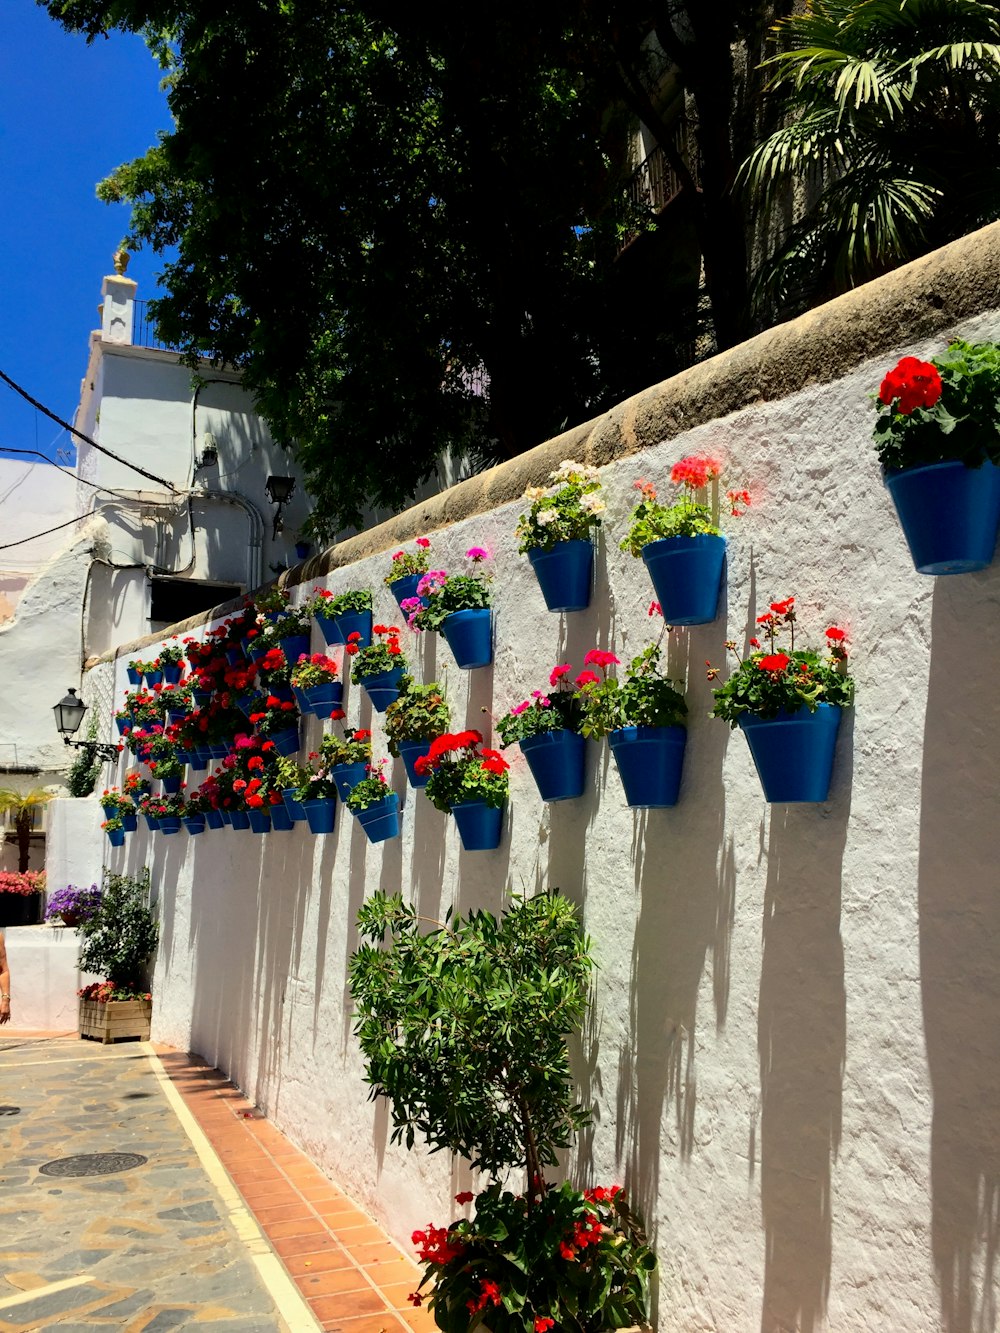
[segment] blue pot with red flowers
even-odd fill
[[[288,756],[296,754],[300,747],[299,730],[297,722],[295,726],[278,731],[269,735],[268,739],[273,742],[275,750],[279,755]]]
[[[361,611],[348,611],[331,618],[318,617],[321,627],[328,644],[347,644],[352,633],[360,636],[355,641],[360,649],[370,646],[372,639],[373,612],[369,609]]]
[[[969,466],[962,461],[950,460],[884,473],[884,481],[892,499],[917,572],[927,575],[965,574],[987,568],[993,561],[1000,524],[1000,468],[985,459],[977,466]]]
[[[208,829],[216,830],[224,827],[226,821],[221,810],[209,809],[204,812],[205,823]]]
[[[529,548],[527,555],[536,575],[547,609],[551,612],[568,612],[581,610],[589,607],[592,577],[594,545],[588,538],[558,542],[549,551],[538,547]]]
[[[194,836],[204,832],[206,828],[206,823],[205,816],[202,813],[183,816],[183,823],[189,835]]]
[[[301,710],[323,719],[328,718],[332,710],[341,705],[343,697],[343,684],[339,681],[332,681],[304,688],[292,685],[294,696]]]
[[[626,796],[627,805],[632,808],[668,808],[676,805],[679,797],[687,733],[682,726],[627,726],[610,732],[608,736],[609,747],[615,760]]]
[[[129,665],[126,669],[127,678],[129,683],[134,686],[139,686],[142,682],[143,672],[133,665]]]
[[[157,668],[146,669],[144,673],[147,686],[151,687],[161,684],[163,679],[163,674],[161,670]]]
[[[424,575],[417,573],[402,576],[392,581],[387,585],[401,611],[403,611],[402,603],[407,600],[418,599],[417,588]],[[421,602],[426,606],[426,598],[419,598]]]
[[[716,619],[726,554],[726,539],[723,535],[701,533],[697,535],[668,537],[649,543],[642,548],[642,558],[648,569],[665,622],[671,625],[693,625],[709,623]]]
[[[451,812],[455,819],[464,851],[481,851],[494,850],[499,847],[502,825],[503,807],[495,807],[482,800],[457,803],[451,807]]]
[[[457,664],[460,669],[469,670],[489,665],[492,661],[493,648],[492,641],[492,610],[488,607],[458,610],[445,617],[441,624],[441,630],[447,641]]]
[[[124,846],[125,840],[125,832],[124,828],[107,828],[105,832],[111,846],[116,848]]]
[[[558,728],[520,739],[519,744],[543,801],[552,802],[578,798],[583,794],[585,782],[585,741],[582,735],[567,728]]]
[[[182,818],[178,815],[162,815],[158,817],[159,831],[166,835],[172,835],[180,832],[182,825]]]
[[[228,823],[234,830],[244,831],[248,830],[250,826],[249,814],[246,810],[232,809],[228,812]]]
[[[431,744],[431,740],[398,741],[399,754],[403,761],[408,780],[411,786],[417,789],[425,787],[430,775],[429,771],[422,773],[418,772],[416,766],[417,760],[427,755]]]
[[[179,683],[183,674],[183,665],[179,662],[163,662],[161,669],[163,674],[163,678],[166,683],[175,685]]]
[[[262,834],[271,831],[271,814],[268,808],[250,808],[247,812],[249,823],[250,831],[257,834]]]
[[[814,712],[805,706],[795,711],[780,710],[776,716],[767,718],[751,713],[741,713],[738,722],[746,738],[768,803],[809,803],[827,801],[841,714],[840,706],[820,703]]]

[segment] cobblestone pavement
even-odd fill
[[[106,1047],[74,1040],[34,1040],[0,1035],[0,1333],[19,1333],[56,1327],[63,1333],[92,1333],[110,1326],[128,1333],[150,1333],[210,1324],[220,1332],[261,1333],[319,1327],[307,1312],[283,1303],[281,1287],[267,1282],[267,1264],[277,1262],[236,1196],[214,1181],[168,1094],[161,1066],[149,1048],[129,1043]],[[102,1176],[50,1176],[40,1170],[48,1163],[79,1154],[137,1153],[148,1160],[133,1169]]]

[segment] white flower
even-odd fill
[[[557,509],[551,507],[539,511],[535,517],[538,524],[546,526],[558,520],[559,515]]]
[[[533,501],[540,499],[545,495],[545,487],[529,486],[524,493],[524,498]]]
[[[591,514],[596,515],[604,512],[606,508],[605,502],[595,493],[589,493],[581,496],[580,501],[581,508],[585,511]]]
[[[585,471],[584,466],[572,460],[566,460],[561,463],[559,468],[550,474],[553,481],[559,482],[570,480],[575,477],[582,475]]]

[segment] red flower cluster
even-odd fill
[[[498,1307],[502,1302],[502,1296],[500,1288],[497,1283],[489,1279],[483,1279],[480,1284],[480,1292],[479,1297],[466,1302],[467,1308],[473,1315],[484,1309],[489,1302]]]
[[[909,356],[901,359],[897,366],[885,376],[881,384],[879,396],[881,402],[886,405],[896,404],[898,411],[907,416],[919,407],[930,408],[937,402],[942,392],[942,381],[937,368],[931,363]]]
[[[451,1232],[443,1227],[435,1227],[429,1223],[427,1231],[414,1231],[411,1238],[414,1245],[418,1247],[418,1257],[421,1262],[445,1265],[464,1254],[466,1248],[464,1244],[451,1238]]]
[[[612,664],[618,664],[621,662],[613,652],[593,649],[587,652],[584,658],[584,665],[587,666],[595,665],[603,669]]]
[[[622,1187],[618,1185],[608,1187],[598,1186],[584,1191],[584,1198],[591,1202],[608,1202],[613,1201],[618,1194],[622,1192]]]
[[[554,1319],[547,1317],[537,1317],[534,1322],[534,1327],[535,1333],[548,1333],[548,1331],[555,1327],[555,1323]]]
[[[787,668],[791,659],[784,652],[765,656],[760,659],[757,664],[760,669],[771,672],[782,672]]]
[[[703,488],[712,480],[719,476],[721,471],[719,461],[706,457],[690,456],[676,462],[671,471],[671,481],[694,490]]]

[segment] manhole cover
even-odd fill
[[[140,1154],[119,1152],[120,1153],[85,1154],[54,1160],[39,1167],[40,1174],[57,1177],[78,1177],[103,1176],[133,1169],[146,1163],[148,1159]]]
[[[0,1116],[13,1116],[19,1114],[21,1110],[21,1107],[10,1105],[0,1105]]]

